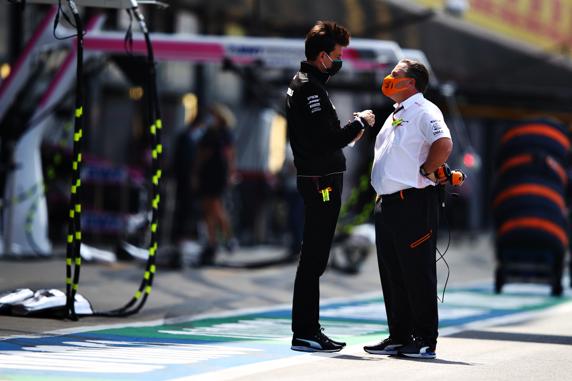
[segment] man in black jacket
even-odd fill
[[[297,171],[297,187],[304,201],[305,219],[302,249],[294,286],[292,317],[293,338],[291,349],[301,351],[337,352],[346,344],[332,340],[323,334],[319,322],[319,279],[326,267],[340,209],[343,179],[343,173],[346,169],[345,160],[342,148],[362,137],[366,125],[373,126],[375,118],[371,110],[354,113],[354,119],[342,128],[335,109],[329,98],[325,85],[329,78],[337,73],[342,65],[342,50],[349,45],[350,34],[345,28],[330,21],[319,21],[306,36],[305,53],[307,60],[302,62],[300,70],[292,80],[287,91],[286,107],[289,140],[294,154],[294,161]]]

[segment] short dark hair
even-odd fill
[[[424,93],[428,85],[429,78],[429,74],[427,68],[421,62],[411,59],[402,59],[399,63],[404,63],[408,66],[405,72],[405,76],[411,78],[415,79],[415,86],[418,91]]]
[[[345,47],[349,45],[350,35],[349,30],[333,21],[318,21],[311,29],[306,36],[305,43],[305,54],[307,60],[314,60],[322,50],[329,53],[335,49],[335,45],[338,44]]]

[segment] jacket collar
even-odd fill
[[[317,69],[317,68],[306,61],[302,61],[300,67],[300,71],[308,74],[315,78],[321,83],[325,85],[329,78],[329,74],[321,72],[321,71]]]

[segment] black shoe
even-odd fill
[[[403,348],[405,344],[393,339],[392,337],[389,337],[375,345],[369,346],[363,346],[364,351],[371,354],[382,355],[397,355],[399,348]]]
[[[416,336],[411,343],[398,349],[398,354],[406,357],[424,359],[434,359],[436,356],[436,349],[435,344],[431,345],[426,341],[422,338]]]
[[[337,352],[341,350],[346,344],[341,342],[334,341],[329,338],[320,330],[316,334],[307,336],[301,336],[295,335],[293,336],[291,349],[296,351],[309,352]]]
[[[328,338],[331,342],[342,347],[342,348],[346,346],[346,343],[344,342],[337,341],[330,338]]]

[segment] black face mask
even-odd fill
[[[326,71],[330,76],[334,76],[335,74],[339,72],[339,71],[342,67],[343,63],[343,61],[339,59],[333,60],[332,60],[330,56],[326,53],[326,55],[330,60],[332,62],[332,66],[330,68],[326,68],[324,64]]]

